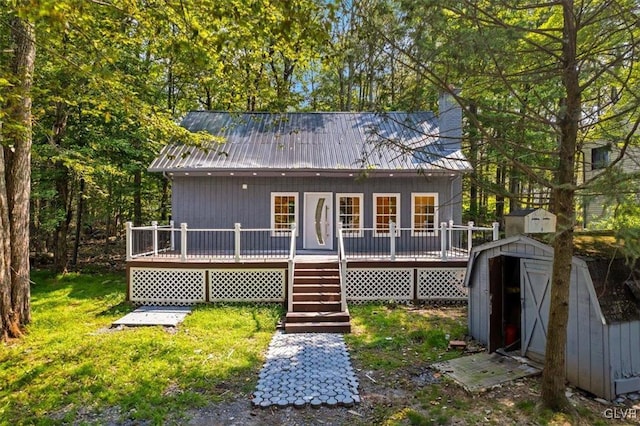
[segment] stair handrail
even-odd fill
[[[288,263],[287,303],[287,311],[292,313],[293,309],[293,286],[295,265],[296,247],[296,224],[292,222],[291,227],[291,233]]]
[[[339,222],[337,231],[338,235],[338,258],[340,279],[341,297],[341,311],[345,313],[347,309],[346,296],[347,264],[347,259],[345,250],[344,245],[343,230],[341,221]]]

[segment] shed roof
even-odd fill
[[[538,209],[530,208],[529,209],[525,209],[517,210],[513,211],[506,215],[504,216],[507,217],[523,217],[528,215],[537,210]]]
[[[360,170],[458,172],[471,170],[470,165],[461,152],[459,145],[453,149],[439,140],[438,119],[430,112],[403,113],[399,112],[381,113],[238,113],[198,111],[187,114],[181,125],[192,132],[206,131],[225,140],[222,144],[212,143],[209,149],[200,149],[180,143],[166,145],[148,169],[153,172],[256,170]]]

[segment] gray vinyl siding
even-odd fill
[[[596,195],[583,198],[583,202],[585,227],[591,228],[593,223],[606,218],[611,215],[615,206],[611,204],[611,199],[601,195]],[[631,146],[627,148],[625,156],[618,164],[623,173],[627,173],[631,174],[640,172],[640,148]],[[583,149],[584,161],[584,175],[580,177],[580,181],[587,181],[602,173],[603,169],[592,169],[592,165],[591,161],[593,149],[600,145],[595,146],[588,146]],[[613,145],[609,156],[611,160],[615,159],[619,154],[619,149]],[[640,194],[640,186],[637,193]]]
[[[335,193],[363,193],[364,216],[364,228],[373,228],[373,193],[400,193],[400,227],[411,228],[411,194],[421,192],[437,193],[440,206],[438,219],[440,222],[452,219],[459,224],[461,220],[460,195],[459,186],[460,178],[418,176],[414,177],[371,177],[362,179],[350,178],[310,177],[230,177],[182,176],[173,178],[172,191],[172,218],[176,224],[187,223],[189,228],[232,229],[235,223],[240,223],[243,228],[260,228],[267,229],[271,227],[271,194],[275,192],[298,193],[297,219],[298,229],[297,248],[302,248],[304,231],[304,192],[331,192],[335,219]],[[243,184],[247,184],[247,189],[242,189]],[[279,237],[283,242],[288,239]]]
[[[640,321],[635,321],[603,325],[598,300],[594,300],[593,284],[586,263],[574,257],[571,275],[568,324],[567,329],[566,366],[567,380],[574,385],[606,399],[616,398],[615,380],[640,376]],[[469,305],[468,327],[472,337],[485,345],[489,342],[489,321],[490,307],[489,284],[489,259],[500,255],[524,258],[535,258],[552,262],[553,254],[551,247],[545,248],[538,244],[529,244],[524,237],[517,241],[488,243],[486,250],[481,246],[474,249],[475,256],[468,267]]]
[[[612,376],[611,388],[615,391],[615,380],[633,377],[640,377],[640,321],[618,323],[609,325],[609,330],[608,343],[610,350],[610,359]]]

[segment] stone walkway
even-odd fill
[[[347,349],[342,334],[316,333],[299,333],[285,334],[278,330],[270,343],[265,364],[261,371],[252,402],[254,406],[266,408],[271,406],[284,407],[292,405],[299,408],[309,405],[313,407],[328,406],[351,406],[360,402],[358,391],[358,381],[352,367]]]

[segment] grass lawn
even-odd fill
[[[232,397],[237,392],[249,392],[255,384],[264,353],[282,312],[279,307],[251,306],[203,306],[196,309],[174,333],[159,327],[142,327],[115,331],[109,329],[110,323],[134,308],[123,302],[126,288],[124,275],[69,275],[58,277],[36,272],[32,276],[32,322],[24,339],[0,346],[0,424],[38,424],[67,423],[79,419],[98,419],[102,411],[117,408],[117,417],[123,420],[162,422],[180,415],[183,410],[196,407],[211,401]]]
[[[360,306],[356,305],[349,307],[352,317],[352,333],[345,336],[346,341],[353,350],[352,357],[371,369],[391,370],[416,363],[435,362],[459,356],[459,352],[447,352],[448,342],[447,337],[452,340],[463,339],[467,331],[466,317],[456,316],[448,316],[446,310],[442,310],[442,315],[431,315],[423,315],[421,309],[411,309],[404,306],[371,304]]]
[[[456,385],[430,368],[431,363],[461,356],[460,352],[447,349],[447,339],[462,339],[466,332],[466,307],[418,307],[381,304],[351,305],[352,333],[344,336],[360,381],[361,404],[350,409],[254,410],[250,408],[249,397],[255,386],[267,347],[283,311],[279,306],[198,306],[176,330],[152,327],[109,330],[110,323],[134,308],[124,302],[125,282],[123,275],[69,275],[57,277],[38,272],[32,274],[32,321],[25,338],[0,345],[0,424],[179,424],[199,413],[206,423],[215,420],[223,423],[230,415],[242,424],[313,424],[317,423],[362,425],[377,424],[437,425],[442,424],[573,424],[575,419],[538,410],[539,379],[526,379],[483,395],[469,395]],[[580,424],[611,424],[602,419],[602,407],[580,396],[577,419]]]

